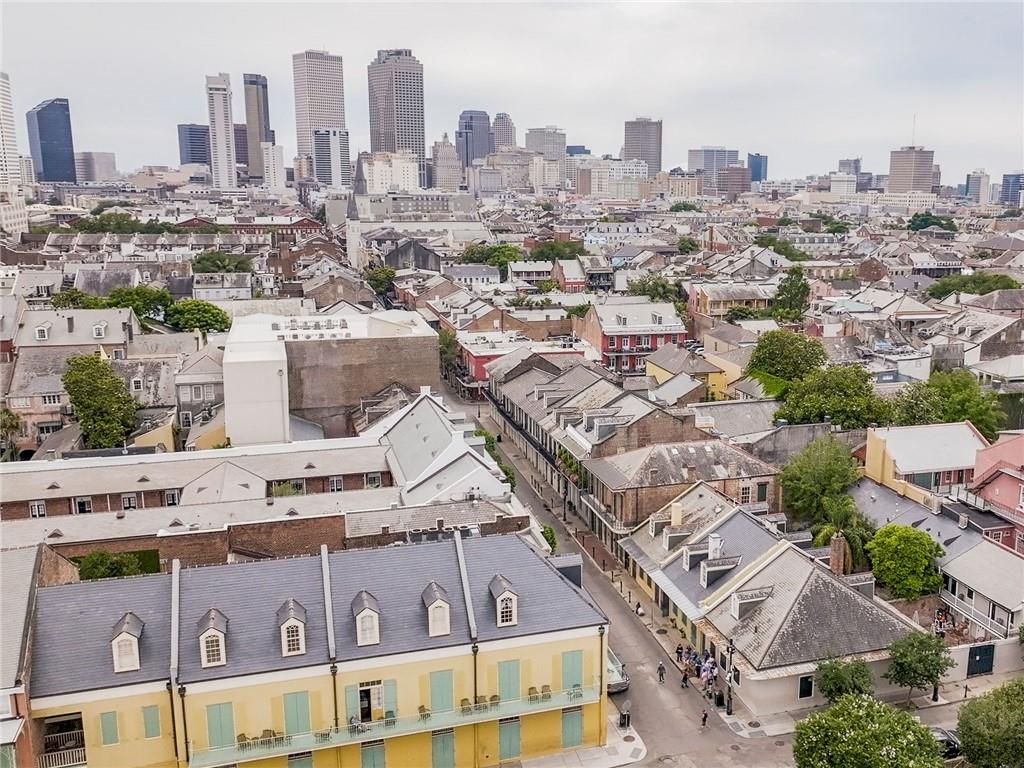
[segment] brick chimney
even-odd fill
[[[845,565],[849,551],[849,546],[842,532],[838,531],[833,536],[830,541],[830,554],[829,561],[831,571],[837,576],[842,576],[845,572]]]

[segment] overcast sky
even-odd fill
[[[206,122],[204,75],[225,71],[232,76],[235,122],[244,122],[242,72],[267,75],[272,124],[289,166],[296,147],[290,54],[312,47],[344,56],[347,118],[353,152],[368,149],[367,66],[378,48],[410,47],[424,65],[427,148],[446,131],[453,135],[459,111],[469,108],[509,112],[522,139],[525,128],[556,124],[565,130],[569,144],[586,144],[594,153],[619,153],[624,120],[643,114],[664,120],[664,167],[686,166],[686,150],[706,143],[768,154],[770,178],[790,178],[834,170],[840,157],[864,156],[864,170],[887,173],[889,150],[910,142],[916,113],[916,142],[934,150],[946,184],[962,183],[967,171],[982,166],[994,177],[1024,166],[1024,6],[1020,3],[600,3],[200,3],[52,3],[2,3],[2,69],[10,74],[21,153],[27,155],[24,112],[46,98],[70,98],[76,151],[116,151],[119,169],[178,162],[176,123]]]

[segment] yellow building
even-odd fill
[[[607,620],[594,603],[549,561],[516,536],[463,537],[456,531],[442,541],[377,549],[190,569],[175,568],[168,574],[40,588],[33,640],[31,715],[40,768],[87,765],[108,768],[210,768],[240,764],[274,768],[428,766],[435,768],[485,766],[605,743]]]

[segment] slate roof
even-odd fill
[[[0,583],[3,589],[3,599],[0,603],[0,688],[14,687],[21,674],[22,653],[26,624],[29,620],[29,609],[34,580],[38,548],[34,546],[0,552]]]
[[[968,302],[970,306],[983,309],[1002,311],[1024,311],[1024,288],[1006,289],[996,290],[978,297]]]
[[[137,638],[141,637],[144,627],[144,623],[133,612],[128,611],[114,627],[111,636],[112,640],[118,637],[120,634],[125,633]]]
[[[682,443],[653,445],[611,456],[585,461],[586,470],[614,490],[627,488],[690,483],[700,480],[716,481],[731,477],[758,477],[778,474],[776,468],[735,447],[717,439]]]
[[[685,373],[689,375],[711,374],[721,372],[719,367],[692,353],[680,345],[668,343],[661,346],[651,354],[647,356],[646,360],[673,374]]]

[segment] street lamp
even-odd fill
[[[728,681],[726,709],[726,715],[733,715],[733,705],[732,692],[734,671],[733,670],[733,662],[734,644],[732,638],[728,639]]]

